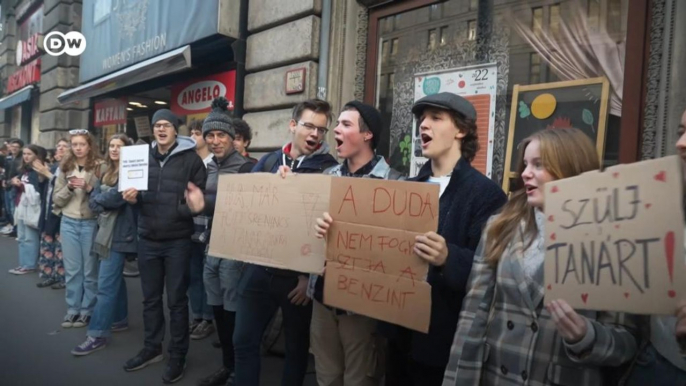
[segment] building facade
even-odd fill
[[[102,139],[119,130],[149,140],[148,122],[155,109],[166,105],[189,122],[204,117],[214,96],[225,95],[231,101],[235,116],[242,116],[254,130],[251,152],[260,154],[282,146],[287,141],[291,107],[313,96],[329,100],[337,111],[347,100],[360,99],[379,107],[386,121],[378,151],[396,168],[411,175],[422,160],[413,145],[416,139],[410,107],[417,97],[446,89],[466,95],[477,105],[481,150],[474,165],[494,180],[504,184],[511,175],[511,161],[520,134],[526,131],[566,124],[588,125],[606,165],[671,154],[681,111],[686,107],[686,74],[678,69],[686,67],[686,25],[676,22],[686,17],[686,2],[675,0],[254,0],[167,1],[155,0],[3,0],[0,70],[3,79],[0,116],[0,138],[16,136],[49,146],[69,128],[88,127]],[[51,31],[81,30],[87,38],[88,48],[79,58],[42,54],[40,37],[34,38],[36,27],[45,35]],[[531,85],[553,90],[559,106],[551,112],[552,123],[534,121],[522,130],[519,118],[538,115],[532,101],[526,99]],[[598,108],[588,105],[589,114],[563,113],[563,106],[583,106],[577,97],[585,92]],[[39,58],[40,81],[22,74],[7,87],[9,78]],[[35,39],[37,50],[24,49],[26,58],[17,62],[17,41],[30,48]],[[38,11],[42,10],[42,27],[30,26]]]

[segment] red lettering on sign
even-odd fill
[[[344,206],[346,202],[351,202],[352,204],[353,210],[356,216],[357,216],[356,205],[355,206],[354,194],[352,188],[352,186],[349,186],[345,194],[343,201],[342,201],[337,214],[341,214]]]

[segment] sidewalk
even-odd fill
[[[14,238],[0,236],[0,309],[2,313],[0,320],[0,386],[79,386],[83,385],[112,386],[162,385],[161,377],[165,363],[154,364],[140,371],[128,373],[121,368],[125,361],[136,354],[142,348],[143,336],[142,311],[142,299],[139,278],[127,278],[130,330],[114,334],[106,349],[84,357],[73,357],[69,351],[85,340],[86,328],[74,329],[64,329],[59,325],[66,311],[64,290],[40,289],[34,285],[39,282],[37,274],[16,276],[6,272],[17,265],[17,244]],[[195,385],[197,380],[215,371],[220,366],[221,356],[220,350],[212,347],[211,342],[217,338],[214,334],[208,338],[198,341],[191,340],[187,369],[184,378],[174,385]],[[276,357],[262,357],[262,386],[276,386],[281,384],[280,379],[283,367],[283,359]],[[310,386],[317,385],[312,369],[303,385]]]

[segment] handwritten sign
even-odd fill
[[[325,248],[321,240],[316,238],[313,222],[324,212],[328,210],[331,185],[331,176],[298,174],[284,179],[277,175],[265,173],[244,174],[221,175],[219,179],[216,205],[213,221],[209,255],[272,267],[308,273],[321,273],[325,259]]]
[[[438,186],[433,184],[352,178],[334,178],[331,182],[331,198],[329,212],[334,219],[327,241],[327,268],[325,273],[324,302],[328,305],[428,333],[431,311],[431,286],[426,282],[428,264],[413,254],[415,236],[430,231],[436,231],[438,220]]]
[[[119,178],[118,185],[118,191],[122,192],[130,188],[134,188],[140,191],[144,191],[148,190],[149,151],[149,145],[143,145],[125,146],[120,149]]]
[[[545,279],[547,299],[564,299],[573,307],[581,309],[618,311],[642,314],[673,314],[678,301],[686,296],[686,263],[684,259],[684,229],[682,213],[682,175],[679,157],[673,156],[660,159],[613,167],[603,172],[592,172],[576,177],[546,184],[546,244]]]

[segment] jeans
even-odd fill
[[[16,194],[13,187],[12,189],[4,191],[4,200],[5,214],[5,218],[10,224],[14,224],[13,218],[15,206],[14,201]]]
[[[657,386],[681,386],[686,385],[686,372],[678,368],[657,352],[652,345],[648,345],[642,352],[638,354],[633,370],[627,380],[626,386],[642,386],[646,385]]]
[[[123,270],[125,258],[125,254],[113,251],[110,251],[109,257],[101,261],[99,271],[97,300],[90,324],[88,330],[87,335],[93,337],[109,337],[111,334],[111,327],[114,322],[123,322],[127,320],[128,312],[128,302],[126,285],[123,274]]]
[[[203,276],[205,257],[205,244],[197,243],[194,242],[191,249],[190,266],[190,283],[188,293],[193,318],[197,320],[201,319],[208,320],[213,320],[213,312],[212,307],[208,305],[207,296],[204,285]]]
[[[63,256],[63,262],[65,270],[66,298],[69,316],[79,314],[86,316],[91,315],[97,298],[98,262],[96,255],[91,253],[97,224],[97,219],[74,219],[63,215],[61,223],[61,237]]]
[[[17,230],[19,253],[19,266],[26,269],[36,269],[40,247],[40,238],[39,231],[26,225],[23,220],[18,220],[17,225]]]
[[[260,373],[260,348],[262,337],[269,322],[280,306],[282,310],[285,335],[285,362],[281,385],[286,386],[299,386],[303,383],[308,363],[310,323],[312,314],[312,307],[311,303],[306,306],[296,306],[288,299],[288,295],[298,284],[298,276],[287,276],[275,274],[261,266],[247,265],[238,285],[238,310],[236,316],[236,325],[233,337],[236,366],[236,384],[243,386],[258,386]]]
[[[162,297],[166,286],[167,298],[167,305],[169,309],[171,342],[168,348],[171,358],[185,358],[189,345],[189,318],[187,293],[190,279],[190,255],[192,243],[191,238],[186,239],[155,241],[142,238],[139,241],[139,266],[142,290],[144,299],[143,304],[145,347],[151,350],[160,350],[164,339],[165,329],[165,322]]]

